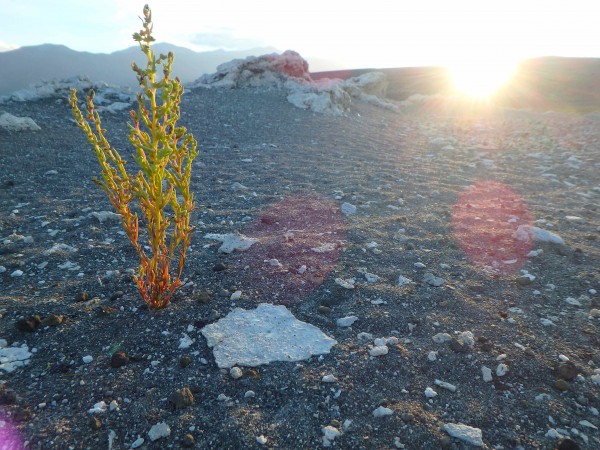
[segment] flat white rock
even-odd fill
[[[451,436],[461,440],[474,446],[483,447],[484,444],[482,440],[482,432],[480,429],[461,424],[448,423],[443,425],[443,429]]]
[[[481,369],[482,373],[482,377],[484,382],[491,382],[493,379],[492,374],[492,370],[489,368],[485,366],[484,365]]]
[[[101,414],[106,412],[108,408],[108,405],[103,401],[101,401],[93,405],[93,407],[89,410],[88,411],[89,414]]]
[[[528,242],[530,241],[543,242],[548,242],[563,245],[564,241],[560,236],[556,234],[538,227],[527,225],[520,225],[516,231],[513,235],[516,239]]]
[[[438,395],[432,388],[428,387],[427,387],[424,392],[424,395],[428,398],[432,398]]]
[[[255,310],[245,310],[241,308],[236,308],[224,318],[214,323],[205,326],[201,331],[207,341],[207,345],[213,348],[213,352],[218,368],[230,368],[236,365],[254,367],[274,361],[297,361],[307,359],[314,355],[327,354],[336,341],[326,335],[313,325],[297,320],[285,306],[261,303]]]
[[[243,235],[239,234],[217,234],[209,233],[204,236],[205,239],[209,239],[216,240],[222,242],[222,244],[219,248],[220,252],[228,254],[233,252],[234,250],[243,251],[249,249],[253,244],[257,242],[257,239],[247,237]]]
[[[349,327],[355,322],[359,319],[355,316],[348,316],[341,318],[337,319],[336,323],[338,327]]]
[[[354,281],[353,279],[349,280],[345,280],[341,278],[336,278],[335,281],[336,284],[346,289],[353,289],[355,288]]]
[[[452,336],[450,334],[446,333],[438,333],[432,337],[432,340],[436,343],[441,344],[452,340]]]
[[[412,283],[412,280],[408,279],[410,278],[405,277],[402,275],[400,275],[398,279],[397,284],[399,286],[403,286]]]
[[[8,373],[13,372],[16,368],[21,367],[29,363],[29,360],[32,354],[26,344],[20,347],[6,347],[0,348],[0,369]],[[7,341],[3,340],[3,344]]]
[[[393,410],[390,409],[383,406],[380,406],[374,410],[372,414],[373,414],[373,416],[377,418],[382,417],[389,416],[393,414]]]
[[[322,428],[323,436],[323,447],[330,447],[335,439],[337,437],[342,433],[336,428],[332,426],[327,426]]]
[[[452,392],[456,392],[457,388],[455,385],[436,379],[435,382],[436,385],[448,390]]]
[[[12,115],[8,113],[4,113],[0,115],[0,127],[8,131],[38,131],[42,129],[36,124],[34,120],[28,117],[19,117]]]
[[[341,206],[341,210],[343,214],[348,215],[355,214],[357,210],[356,206],[346,202],[344,202]]]
[[[389,350],[387,346],[385,345],[381,345],[379,346],[375,346],[371,348],[370,348],[369,352],[370,356],[376,357],[388,354]]]
[[[141,446],[144,442],[144,438],[140,437],[137,439],[132,443],[130,448],[133,449],[135,449]]]
[[[151,441],[155,441],[161,438],[169,436],[171,433],[171,429],[165,422],[161,422],[156,424],[151,427],[148,433],[148,437],[149,437]]]
[[[190,347],[195,341],[195,340],[189,337],[186,333],[182,333],[182,337],[179,340],[179,344],[178,349],[186,349]]]

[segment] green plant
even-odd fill
[[[87,117],[79,110],[76,90],[71,90],[69,100],[76,123],[83,130],[92,146],[100,164],[102,179],[93,179],[108,195],[109,201],[121,216],[121,221],[127,236],[139,255],[140,263],[135,280],[142,298],[151,308],[163,308],[168,304],[173,294],[182,283],[181,278],[187,250],[194,227],[190,225],[190,215],[194,207],[194,199],[190,189],[192,162],[198,153],[196,139],[183,127],[177,127],[176,123],[180,117],[180,104],[183,88],[178,78],[170,79],[174,55],[170,51],[168,55],[161,54],[157,59],[150,45],[153,41],[151,11],[147,4],[143,10],[143,30],[133,35],[147,59],[146,69],[142,69],[133,62],[132,67],[137,76],[142,91],[137,96],[138,110],[129,112],[134,123],[129,125],[129,139],[135,150],[133,157],[139,167],[137,174],[131,175],[126,169],[126,163],[115,148],[106,139],[99,115],[94,106],[94,92],[90,91],[87,97]],[[131,203],[133,199],[137,200],[146,223],[148,248],[140,242],[138,214],[132,210]],[[162,66],[163,78],[157,81],[156,76],[158,66]],[[171,275],[171,264],[176,258],[178,266]]]

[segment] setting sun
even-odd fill
[[[517,63],[513,61],[484,59],[484,60],[479,59],[471,61],[454,64],[449,65],[449,71],[454,88],[461,93],[470,97],[484,99],[491,97],[496,92],[504,85],[509,82],[515,73],[517,68]]]

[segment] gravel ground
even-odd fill
[[[32,353],[27,364],[10,371],[0,370],[0,401],[5,424],[0,439],[27,442],[30,449],[156,449],[188,447],[222,449],[259,448],[436,449],[488,448],[509,449],[600,448],[600,310],[600,122],[592,116],[462,107],[438,99],[404,107],[398,113],[358,103],[343,118],[319,115],[293,107],[279,91],[197,89],[184,96],[182,120],[201,143],[192,184],[198,202],[193,221],[198,227],[184,273],[189,282],[166,309],[154,312],[145,308],[129,275],[138,263],[116,220],[93,213],[111,210],[104,193],[90,180],[99,170],[94,154],[70,118],[67,101],[57,99],[2,105],[11,115],[32,117],[43,130],[36,132],[0,132],[0,292],[0,339],[6,339],[4,351]],[[314,325],[338,342],[328,354],[297,362],[278,362],[240,370],[238,379],[218,367],[199,329],[227,315],[235,306],[251,310],[261,303],[284,305],[300,320]],[[248,251],[222,254],[205,233],[235,233],[259,239]],[[104,115],[104,124],[117,148],[126,149],[127,111]],[[514,237],[531,225],[555,234],[563,243]],[[453,424],[467,425],[475,437],[453,437]],[[171,433],[152,441],[151,427],[164,423]],[[195,341],[189,348],[178,348],[183,332]],[[338,326],[338,318],[357,317],[352,326]]]

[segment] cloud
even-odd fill
[[[225,31],[207,32],[194,35],[189,40],[189,42],[195,45],[207,48],[229,50],[240,50],[269,45],[260,39],[252,38],[248,38],[235,36],[232,32],[224,30]]]
[[[6,42],[0,41],[0,52],[4,52],[14,50],[18,48],[19,48],[19,46],[5,43]]]

